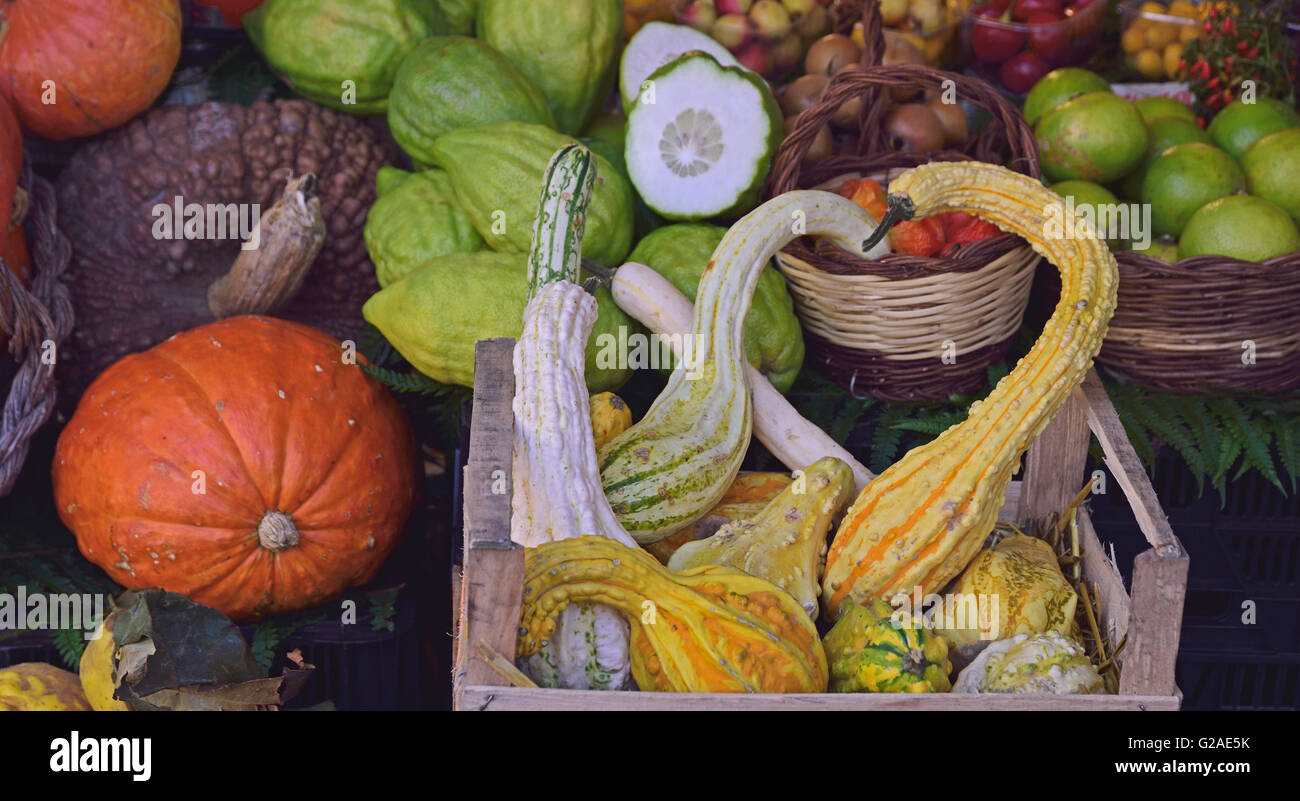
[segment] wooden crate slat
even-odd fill
[[[483,646],[510,659],[514,658],[524,573],[524,550],[510,540],[511,471],[513,435],[513,339],[480,340],[476,346],[475,381],[471,427],[471,451],[465,470],[463,586],[460,595],[460,621],[452,695],[458,698],[463,686],[502,684],[506,681],[478,655]]]
[[[1124,710],[1177,710],[1178,698],[1169,696],[996,694],[912,693],[794,694],[717,694],[622,692],[605,692],[484,686],[467,686],[462,696],[465,709],[489,711],[691,710],[749,711],[768,710],[803,711],[866,711],[870,710],[929,711]]]
[[[1059,514],[1078,493],[1083,484],[1090,435],[1088,423],[1087,400],[1077,387],[1026,453],[1022,499],[1019,519],[1023,521],[1044,519],[1051,514]]]

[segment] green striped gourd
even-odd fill
[[[597,301],[577,284],[584,215],[595,177],[592,153],[583,146],[569,146],[559,150],[548,164],[529,261],[530,300],[525,312],[523,330],[514,352],[515,377],[511,539],[525,547],[596,533],[635,548],[635,542],[619,525],[601,491],[584,369],[585,345],[597,315]],[[541,685],[571,689],[620,689],[630,679],[629,628],[621,613],[607,606],[579,602],[566,607],[544,646],[524,660],[524,670]]]
[[[875,223],[861,207],[833,193],[800,189],[770,200],[734,224],[721,241],[700,280],[690,335],[686,337],[684,354],[663,390],[642,420],[600,449],[599,464],[605,493],[624,528],[641,544],[653,543],[694,522],[716,504],[737,473],[750,438],[752,414],[742,330],[757,282],[768,260],[795,237],[806,235],[825,237],[841,247],[862,256],[862,240],[874,230]],[[868,256],[888,251],[883,247]]]

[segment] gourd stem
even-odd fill
[[[892,194],[888,198],[888,203],[886,211],[878,225],[868,238],[864,240],[861,247],[864,252],[868,251],[881,241],[890,229],[898,222],[912,219],[915,211],[915,205],[906,195]]]
[[[291,517],[282,512],[273,510],[266,513],[260,522],[257,531],[260,545],[273,553],[279,553],[298,544],[300,537],[298,530]]]
[[[259,220],[248,240],[244,243],[229,272],[215,281],[209,288],[207,295],[209,310],[216,319],[245,314],[262,314],[276,310],[293,297],[300,288],[325,239],[325,226],[319,200],[315,192],[316,175],[308,173],[287,182],[283,195]]]

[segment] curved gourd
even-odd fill
[[[606,537],[582,537],[543,545],[527,551],[518,655],[526,658],[553,636],[554,619],[565,609],[578,602],[597,602],[622,610],[631,625],[632,672],[640,689],[649,691],[694,692],[825,692],[828,681],[827,663],[815,625],[793,597],[768,582],[729,567],[709,566],[681,572],[670,571],[640,549],[627,548]]]
[[[1057,307],[1029,352],[984,400],[972,404],[967,419],[928,444],[913,449],[870,484],[846,514],[829,551],[822,587],[823,608],[832,619],[847,599],[888,598],[920,586],[925,593],[939,590],[967,566],[992,528],[1021,455],[1081,381],[1100,347],[1115,306],[1118,276],[1114,257],[1084,219],[1065,220],[1058,230],[1084,232],[1074,238],[1052,236],[1068,211],[1059,197],[1034,180],[998,166],[972,162],[924,164],[901,175],[889,185],[889,212],[876,234],[883,235],[892,219],[954,211],[976,214],[1021,237],[1061,271],[1062,292]]]
[[[752,414],[742,330],[762,268],[786,244],[801,235],[821,236],[854,253],[863,254],[861,238],[875,229],[875,221],[855,203],[829,192],[803,190],[786,193],[763,204],[732,226],[719,244],[701,278],[683,356],[664,388],[643,419],[600,449],[599,462],[605,493],[624,528],[640,543],[653,543],[692,523],[714,506],[738,471],[751,435]]]

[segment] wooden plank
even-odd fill
[[[998,519],[1001,521],[1019,524],[1021,520],[1020,513],[1023,482],[1019,480],[1013,480],[1008,486],[1006,498],[1002,507],[999,511]]]
[[[1089,434],[1085,400],[1079,389],[1075,388],[1057,413],[1029,449],[1025,458],[1024,483],[1020,504],[1020,521],[1039,520],[1062,512],[1083,486],[1089,440]]]
[[[463,579],[453,696],[458,707],[463,686],[505,684],[505,679],[478,655],[482,649],[514,657],[524,572],[524,549],[510,541],[511,471],[513,436],[513,339],[480,340],[476,347],[476,373],[470,434],[471,450],[464,477],[464,540]]]
[[[747,711],[770,710],[799,711],[929,711],[1120,710],[1176,711],[1179,707],[1178,696],[1046,695],[1032,694],[833,694],[690,694],[627,692],[604,692],[483,686],[466,686],[463,695],[463,709],[487,711],[567,710],[696,711]]]
[[[1080,509],[1078,517],[1079,525],[1080,546],[1083,553],[1083,572],[1091,593],[1095,584],[1098,603],[1101,608],[1101,618],[1098,623],[1107,639],[1110,649],[1116,647],[1128,630],[1130,613],[1130,600],[1117,567],[1110,561],[1109,554],[1085,509]]]
[[[1105,455],[1105,463],[1124,492],[1134,513],[1137,523],[1151,545],[1164,555],[1185,556],[1185,552],[1170,526],[1147,474],[1125,433],[1121,422],[1094,368],[1089,371],[1082,386],[1083,394],[1086,399],[1088,424],[1097,437]]]
[[[1120,694],[1172,694],[1175,690],[1174,679],[1189,561],[1186,555],[1163,553],[1153,547],[1135,558],[1132,580],[1132,602],[1120,681]]]

